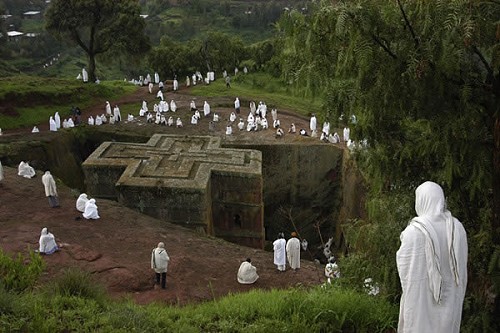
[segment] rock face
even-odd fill
[[[202,230],[206,233],[240,244],[260,248],[264,245],[262,160],[261,151],[249,149],[221,148],[221,141],[220,137],[202,136],[185,136],[156,134],[146,143],[103,142],[83,163],[87,192],[93,196],[117,200],[122,204],[146,214],[170,222]]]

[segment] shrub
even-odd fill
[[[94,300],[100,303],[104,302],[106,296],[106,292],[104,287],[92,280],[91,274],[75,268],[71,268],[64,271],[62,275],[55,279],[49,289],[54,295],[69,296],[75,296]]]
[[[0,249],[0,287],[8,291],[22,292],[27,289],[31,289],[35,284],[37,280],[44,268],[44,262],[39,255],[30,250],[29,253],[29,258],[27,258],[20,253],[19,252],[15,258],[13,258],[5,254]]]

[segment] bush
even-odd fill
[[[29,258],[27,258],[20,253],[18,253],[17,257],[13,258],[5,254],[0,249],[0,287],[7,291],[21,292],[27,289],[31,289],[35,284],[37,280],[44,268],[44,262],[39,255],[30,250],[29,253]]]
[[[103,303],[106,298],[106,292],[104,287],[94,281],[89,273],[77,269],[71,268],[64,271],[62,275],[54,280],[49,289],[54,295],[67,296],[75,296],[83,298],[95,300],[99,303]]]

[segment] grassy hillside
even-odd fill
[[[74,79],[70,80],[51,78],[44,78],[28,76],[18,76],[12,77],[0,78],[0,128],[5,129],[24,127],[30,127],[39,123],[48,121],[49,117],[58,111],[62,118],[70,114],[71,106],[77,106],[81,108],[101,102],[107,99],[115,99],[127,93],[134,91],[136,87],[122,81],[108,81],[98,85],[94,84],[84,84],[79,80]]]

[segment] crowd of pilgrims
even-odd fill
[[[284,129],[278,117],[278,111],[275,107],[268,111],[268,107],[264,101],[250,101],[248,114],[243,116],[240,99],[236,97],[234,101],[234,110],[227,119],[221,119],[221,115],[216,112],[212,112],[210,104],[205,100],[200,110],[196,104],[195,100],[191,100],[189,107],[191,114],[187,116],[177,113],[179,107],[174,99],[166,101],[164,95],[165,86],[156,72],[153,79],[148,73],[145,77],[141,76],[128,82],[141,86],[147,86],[150,94],[154,94],[155,85],[157,86],[156,97],[156,102],[151,108],[144,99],[136,116],[130,113],[123,119],[118,105],[112,106],[107,100],[103,114],[94,116],[90,115],[86,120],[82,120],[82,111],[77,107],[72,108],[71,117],[62,120],[58,112],[48,120],[50,131],[56,131],[61,128],[71,128],[83,122],[92,126],[99,126],[105,124],[116,124],[122,121],[133,122],[138,119],[145,119],[146,123],[181,128],[187,122],[192,125],[198,125],[203,118],[209,119],[208,130],[214,131],[217,123],[225,122],[225,135],[231,135],[236,131],[242,131],[253,132],[272,128],[275,137],[279,138],[285,136],[285,130],[290,134],[296,134],[318,138],[323,142],[332,143],[345,143],[349,149],[367,146],[366,139],[356,144],[350,139],[350,128],[346,126],[343,130],[342,136],[331,130],[329,121],[325,121],[320,128],[315,114],[311,115],[308,129],[302,128],[298,129],[294,123],[290,124],[288,128]],[[199,71],[190,76],[186,77],[186,87],[202,82],[208,84],[216,78],[214,72],[208,72],[204,78]],[[171,84],[171,90],[175,92],[179,89],[179,82],[175,77]],[[347,123],[354,125],[358,122],[353,114]],[[31,132],[40,132],[36,125]],[[227,82],[228,74],[224,71],[223,75]],[[235,68],[235,74],[239,73]]]

